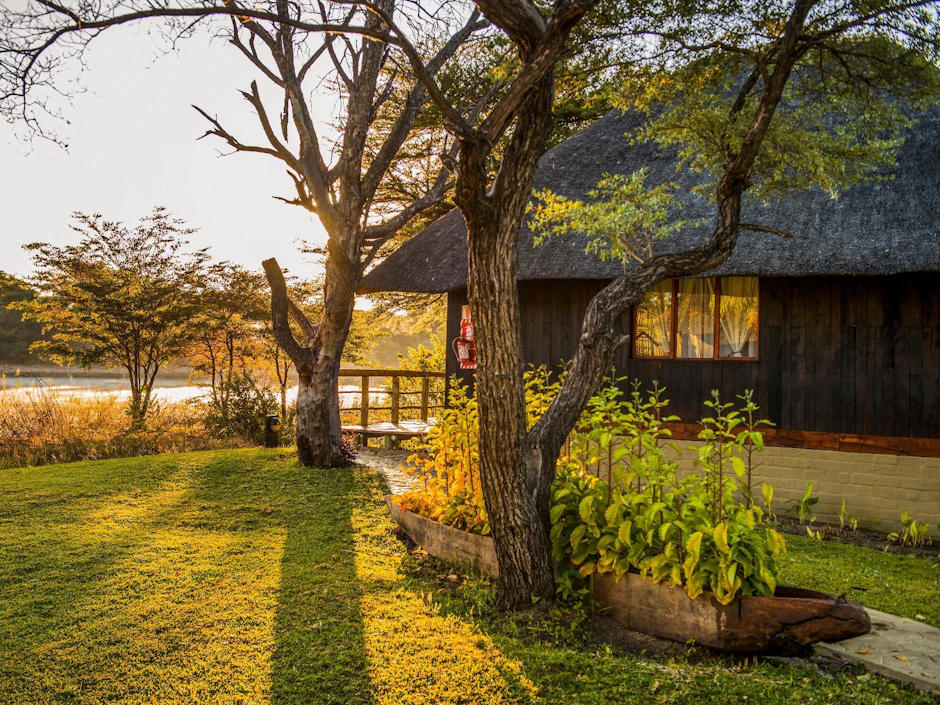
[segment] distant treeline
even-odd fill
[[[32,343],[42,338],[41,325],[32,321],[22,321],[22,312],[7,309],[9,303],[34,299],[37,294],[25,282],[10,274],[0,271],[0,363],[40,365],[41,361],[35,355],[31,355],[29,348]]]

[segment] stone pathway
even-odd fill
[[[816,650],[846,661],[863,664],[869,670],[940,695],[940,629],[912,620],[869,609],[872,625],[871,632],[866,635],[831,644],[817,644]]]
[[[407,459],[412,451],[396,449],[388,449],[368,448],[357,451],[356,464],[371,467],[381,472],[385,478],[392,494],[397,494],[411,489],[411,480],[400,467],[407,465]]]

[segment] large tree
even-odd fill
[[[483,41],[470,41],[488,25],[466,0],[399,0],[304,2],[273,0],[268,3],[118,0],[91,4],[74,0],[27,0],[0,9],[0,114],[49,134],[48,115],[57,113],[53,99],[66,92],[61,73],[80,64],[85,45],[108,28],[131,23],[154,20],[172,40],[193,35],[205,24],[224,35],[259,73],[271,94],[253,81],[243,94],[257,115],[264,140],[251,144],[228,130],[221,119],[198,107],[211,126],[207,134],[222,140],[232,151],[258,154],[284,162],[296,193],[282,200],[315,213],[328,233],[323,314],[317,321],[304,320],[287,295],[276,262],[264,264],[272,289],[272,315],[278,340],[299,373],[297,445],[301,462],[326,466],[341,463],[337,383],[339,360],[350,327],[356,285],[370,264],[415,229],[407,227],[415,220],[439,214],[453,183],[455,147],[444,126],[450,117],[429,95],[428,86],[449,96],[448,105],[474,120],[508,84],[516,49],[507,35],[491,31]],[[563,69],[568,104],[559,117],[559,134],[577,127],[606,108],[600,75],[609,62],[603,41],[568,56]],[[325,102],[342,106],[335,125],[316,124],[314,107]],[[293,315],[305,332],[299,342],[292,334],[288,322]],[[504,145],[495,145],[488,152],[498,154]]]
[[[198,311],[207,254],[205,250],[187,251],[185,237],[194,232],[161,208],[132,228],[96,215],[76,214],[74,229],[83,236],[78,244],[62,246],[38,243],[25,246],[32,252],[35,271],[31,281],[39,296],[15,305],[25,317],[41,324],[49,339],[36,342],[32,347],[42,356],[60,364],[101,365],[126,369],[131,390],[130,413],[134,426],[143,425],[151,405],[151,392],[160,369],[186,352],[194,337],[192,322]]]
[[[598,2],[569,0],[547,6],[527,0],[477,1],[482,13],[514,42],[519,58],[513,79],[488,112],[477,120],[460,112],[434,84],[433,76],[418,71],[458,139],[460,152],[455,199],[466,220],[469,258],[468,289],[478,348],[477,392],[479,404],[481,477],[500,567],[499,596],[504,605],[523,606],[553,593],[552,569],[548,537],[550,488],[560,448],[629,334],[617,322],[657,281],[709,271],[730,257],[742,229],[776,232],[776,227],[741,223],[742,199],[753,185],[759,157],[767,156],[766,188],[817,183],[833,189],[856,178],[866,178],[889,158],[908,108],[897,99],[917,102],[936,93],[935,65],[938,43],[937,6],[933,2],[784,0],[767,3],[739,2],[717,3],[679,2],[603,7],[600,20],[592,19],[597,36],[616,36],[634,60],[633,70],[644,88],[632,101],[655,116],[647,136],[679,148],[688,168],[713,170],[714,230],[702,246],[683,252],[651,253],[603,289],[589,304],[578,348],[558,395],[534,428],[526,430],[516,275],[518,232],[528,206],[535,166],[548,138],[553,91],[553,70],[578,24]],[[612,252],[630,255],[645,238],[615,206],[605,223],[622,231],[610,240]],[[665,228],[642,200],[631,204],[629,184],[620,198],[660,230]],[[509,134],[494,177],[488,165],[496,144]],[[783,121],[774,119],[790,86],[796,84]],[[387,16],[386,27],[404,41]],[[808,78],[793,82],[795,72]]]
[[[338,372],[354,309],[355,289],[362,275],[384,245],[413,218],[442,201],[453,182],[445,163],[451,146],[444,130],[424,127],[415,138],[415,124],[429,106],[426,90],[417,79],[407,80],[395,66],[407,63],[377,15],[353,3],[339,2],[202,3],[125,0],[103,3],[29,1],[0,9],[0,111],[43,130],[35,112],[49,113],[48,87],[56,85],[65,64],[79,65],[85,45],[105,29],[132,22],[154,19],[174,39],[190,35],[210,21],[214,33],[222,33],[270,87],[264,91],[255,80],[242,93],[257,115],[264,141],[252,144],[227,129],[224,121],[203,108],[197,108],[210,124],[207,134],[223,141],[232,151],[259,154],[283,162],[290,177],[294,192],[283,200],[317,215],[328,235],[322,315],[312,322],[289,300],[280,267],[272,260],[263,264],[271,286],[275,335],[299,374],[300,386],[297,405],[297,453],[303,463],[328,467],[343,463],[337,390]],[[440,3],[433,14],[413,7],[406,20],[422,33],[422,64],[429,75],[436,77],[469,38],[484,26],[477,12],[464,12],[462,21],[453,22],[448,3]],[[432,176],[425,187],[404,203],[384,203],[381,192],[387,181],[398,178],[399,162],[416,138],[433,157]],[[336,125],[317,124],[314,105],[325,101],[343,106]],[[290,329],[288,310],[297,320],[304,337],[299,343]],[[390,14],[406,3],[380,0],[377,7]]]

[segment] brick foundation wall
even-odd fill
[[[755,455],[757,488],[764,480],[774,487],[774,512],[784,513],[788,500],[800,498],[808,482],[813,481],[813,494],[821,499],[814,507],[817,521],[837,525],[841,502],[845,498],[847,513],[860,518],[871,518],[879,521],[860,521],[861,527],[887,532],[899,529],[901,512],[907,510],[916,520],[929,522],[932,536],[938,536],[937,525],[940,521],[940,458],[917,457],[779,447],[766,447],[763,453]],[[691,469],[694,458],[692,451],[684,451],[681,469]],[[696,443],[679,441],[680,447],[685,448]]]

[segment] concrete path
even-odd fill
[[[872,625],[871,632],[866,635],[831,644],[817,644],[816,650],[846,661],[863,664],[869,670],[940,695],[940,629],[912,620],[869,609]]]
[[[357,451],[356,464],[371,467],[381,472],[384,476],[392,494],[397,494],[411,489],[412,480],[401,468],[407,464],[407,459],[413,452],[408,450],[367,448]]]

